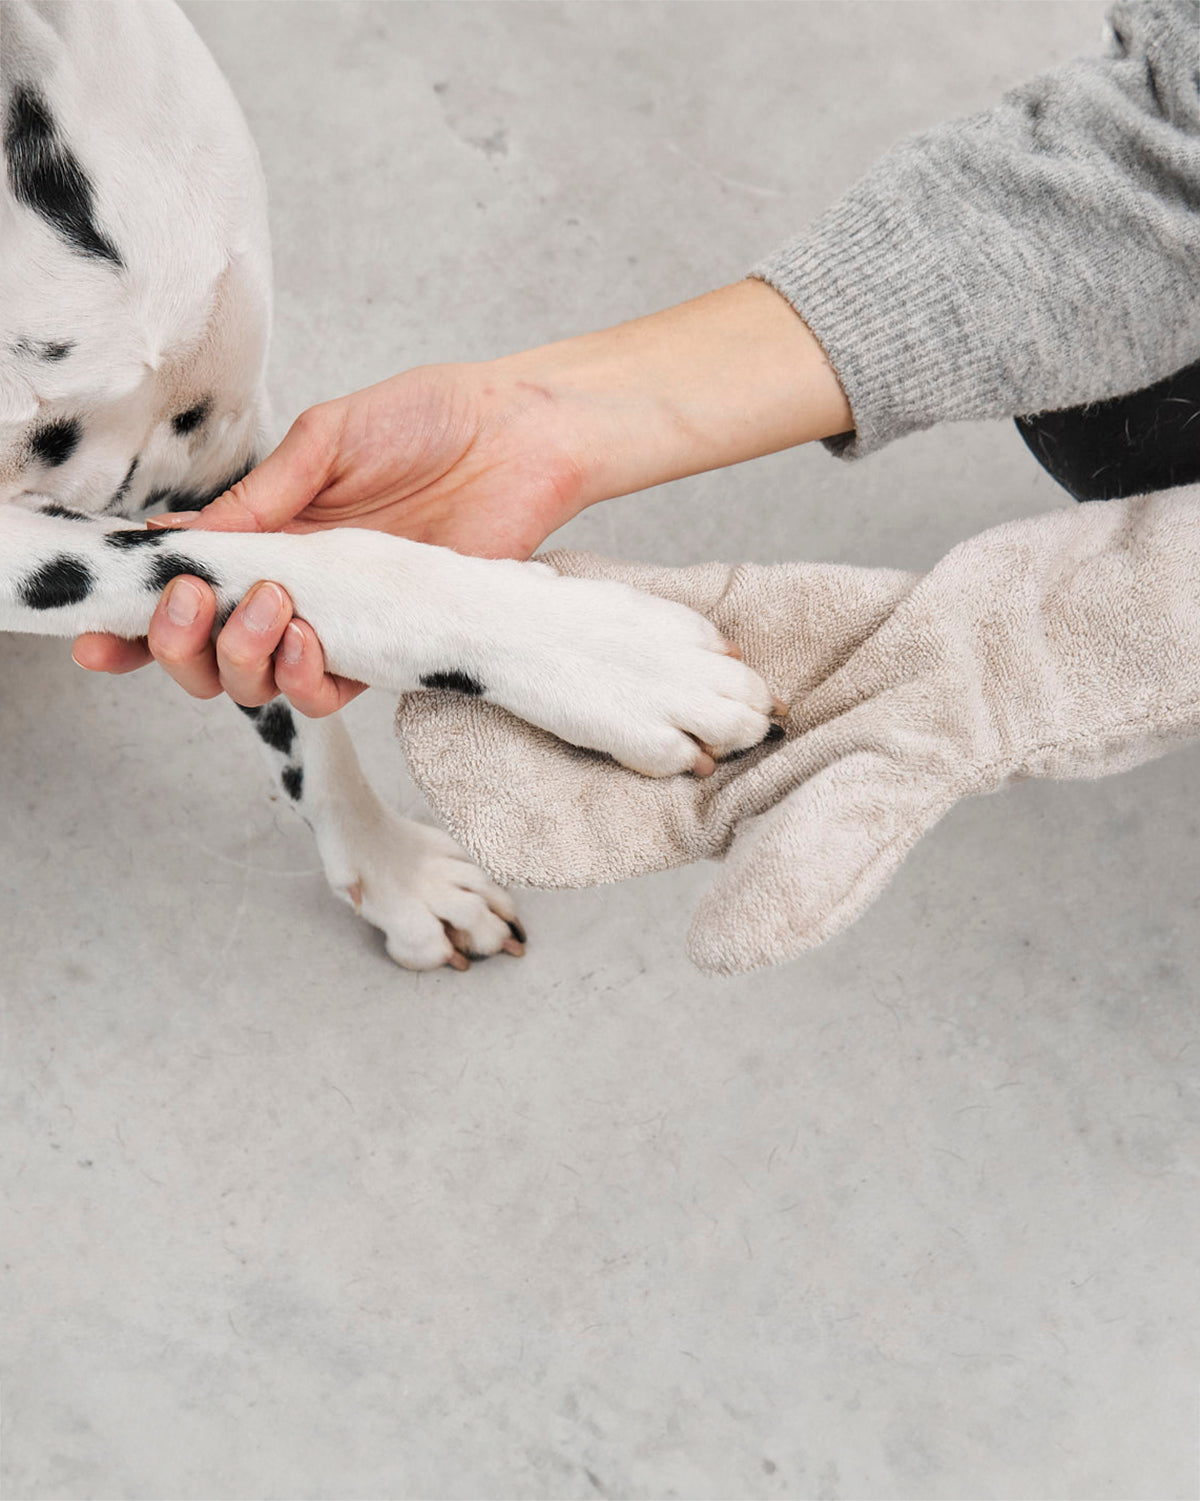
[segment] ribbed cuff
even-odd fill
[[[835,205],[809,229],[755,266],[750,274],[768,283],[791,303],[822,346],[845,391],[855,422],[855,431],[825,441],[830,452],[848,459],[864,457],[904,434],[945,421],[979,416],[988,405],[986,390],[995,381],[994,360],[968,311],[969,302],[928,229],[904,202],[918,188],[908,173],[891,202],[861,186]]]

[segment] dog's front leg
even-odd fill
[[[243,709],[256,733],[278,795],[285,799],[312,829],[331,890],[383,934],[388,955],[405,968],[424,970],[445,965],[467,969],[469,956],[523,952],[524,935],[512,896],[480,870],[453,839],[440,829],[400,817],[380,799],[365,776],[341,715],[311,721],[294,712],[284,699],[278,699],[260,708]]]
[[[671,775],[761,742],[770,731],[774,699],[760,678],[733,656],[711,622],[683,606],[609,580],[561,577],[543,565],[477,559],[374,532],[345,528],[309,535],[228,533],[108,527],[10,507],[0,521],[0,545],[12,545],[0,571],[0,628],[62,634],[104,629],[128,636],[144,635],[158,593],[171,578],[186,572],[208,580],[226,611],[260,578],[278,580],[320,636],[330,670],[401,694],[421,687],[452,688],[489,699],[575,745],[607,752],[628,767],[651,776]]]

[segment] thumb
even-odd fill
[[[854,750],[819,770],[772,809],[742,824],[718,877],[699,904],[689,933],[688,954],[701,969],[727,975],[782,963],[828,940],[858,918],[885,887],[917,840],[950,808],[960,795],[953,786],[929,772],[873,750]]]
[[[280,530],[317,497],[328,482],[336,458],[338,426],[325,406],[308,410],[295,420],[279,446],[251,471],[202,510],[192,525],[201,529],[268,532]]]

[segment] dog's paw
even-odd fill
[[[785,710],[760,676],[747,666],[708,619],[680,604],[611,581],[553,577],[538,614],[528,622],[535,639],[508,659],[490,696],[521,717],[575,745],[604,752],[631,769],[653,778],[692,770],[706,775],[715,761],[758,745],[772,732],[772,716]]]
[[[429,971],[446,965],[465,971],[471,958],[504,952],[517,956],[523,955],[525,938],[512,897],[485,874],[449,835],[438,829],[402,819],[379,804],[379,817],[358,821],[318,837],[328,879],[336,895],[384,933],[387,955],[404,968]]]

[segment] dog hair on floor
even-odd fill
[[[149,530],[137,519],[158,510],[197,510],[237,481],[269,446],[270,418],[264,383],[271,289],[264,181],[248,128],[219,69],[173,0],[5,0],[0,45],[0,100],[5,168],[0,207],[0,630],[60,635],[91,631],[143,636],[162,587],[185,572],[212,585],[224,616],[257,580],[278,580],[321,638],[329,669],[398,694],[428,686],[484,696],[537,726],[653,777],[690,770],[700,740],[720,756],[756,745],[771,729],[772,694],[701,615],[614,582],[563,578],[541,564],[480,560],[373,532],[345,528],[304,536]],[[442,831],[396,817],[369,788],[339,716],[309,722],[279,701],[248,714],[279,790],[312,827],[331,887],[385,933],[388,954],[402,966],[424,969],[521,946],[514,902]]]

